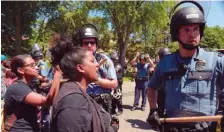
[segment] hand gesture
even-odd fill
[[[139,57],[140,53],[141,52],[136,52],[136,57]]]
[[[147,54],[145,55],[146,59],[149,59],[150,58],[149,54]]]

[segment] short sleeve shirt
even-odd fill
[[[27,95],[33,91],[31,88],[20,80],[18,80],[8,87],[5,96],[5,104],[4,109],[6,117],[7,120],[11,115],[13,113],[17,114],[18,115],[17,119],[14,123],[12,127],[11,131],[26,132],[38,132],[39,128],[38,129],[37,116],[37,107],[35,106],[29,105],[24,103],[24,100]]]
[[[139,63],[138,62],[136,66],[138,70],[137,71],[137,76],[140,77],[144,77],[148,76],[148,72],[150,67],[149,64],[150,63],[143,64]]]
[[[98,72],[100,77],[105,78],[111,80],[117,80],[117,78],[115,68],[113,63],[111,59],[107,56],[103,54],[100,54],[104,57],[102,58],[106,58],[107,60],[104,64],[100,66],[100,69],[102,73],[100,74],[99,70]],[[111,91],[110,89],[106,89],[101,87],[98,85],[94,83],[92,83],[88,85],[87,92],[89,94],[95,95],[103,93],[110,93]],[[106,77],[103,77],[104,75]],[[103,73],[103,76],[102,75]]]
[[[165,108],[171,110],[191,110],[203,113],[207,115],[214,115],[217,107],[217,103],[216,99],[219,88],[223,89],[224,85],[223,83],[224,77],[224,57],[219,57],[216,53],[204,51],[203,49],[199,48],[198,55],[196,54],[191,58],[181,58],[178,52],[167,56],[161,60],[157,66],[152,78],[148,85],[150,89],[151,88],[156,90],[162,86],[164,88],[166,96],[165,104]],[[186,72],[183,76],[179,77],[170,77],[171,73],[179,74],[177,61],[179,64],[183,64],[188,67]],[[206,63],[197,63],[199,59],[204,60]],[[198,70],[199,65],[203,70]],[[170,76],[165,76],[168,72]]]

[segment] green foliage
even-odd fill
[[[39,43],[43,47],[46,52],[49,47],[48,44],[49,37],[55,32],[73,37],[74,35],[83,24],[88,23],[94,24],[99,29],[99,46],[102,50],[110,52],[114,49],[120,51],[120,61],[123,65],[126,57],[131,60],[137,51],[147,53],[154,59],[157,55],[158,51],[160,47],[169,47],[172,53],[178,48],[178,44],[170,41],[169,27],[167,25],[169,21],[168,16],[172,7],[177,3],[174,1],[91,1],[73,1],[75,2],[67,1],[28,1],[24,2],[2,1],[2,31],[1,29],[2,36],[2,52],[10,56],[17,54],[21,47],[23,53],[29,51],[31,46],[35,43]],[[224,47],[224,27],[206,27],[204,33],[205,35],[201,42],[201,47],[204,47],[214,49],[219,49]],[[89,12],[97,12],[103,15],[97,16],[89,16]],[[22,35],[27,35],[30,40],[22,40]],[[111,28],[107,27],[109,22],[111,24]]]
[[[200,46],[205,48],[214,49],[220,49],[224,47],[224,28],[222,27],[217,26],[213,27],[206,27],[204,32],[204,36],[201,42]]]

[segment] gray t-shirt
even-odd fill
[[[28,85],[24,83],[20,80],[18,80],[8,87],[5,96],[5,103],[4,108],[6,120],[12,115],[12,113],[16,114],[17,118],[17,119],[14,123],[10,131],[11,132],[38,132],[39,130],[38,124],[37,121],[37,107],[35,106],[30,105],[26,104],[23,102],[26,96],[33,91]]]

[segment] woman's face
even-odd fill
[[[83,70],[84,70],[83,74],[86,79],[87,79],[88,83],[91,83],[97,81],[98,77],[97,71],[98,67],[98,64],[95,63],[95,60],[93,55],[92,52],[88,51],[87,51],[85,56],[84,61],[82,65],[83,65]]]
[[[30,57],[26,57],[24,60],[24,64],[21,68],[19,72],[25,76],[32,78],[37,77],[39,75],[38,72],[38,68],[36,62]]]

